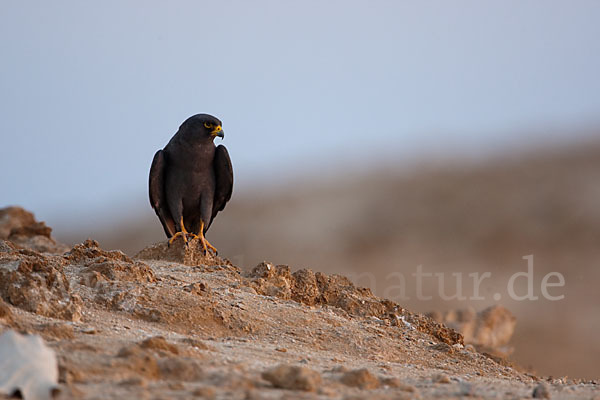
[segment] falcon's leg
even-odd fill
[[[168,245],[170,246],[177,237],[181,236],[183,239],[186,246],[187,247],[188,246],[188,242],[187,237],[189,234],[184,226],[183,217],[182,215],[180,222],[181,231],[176,232],[169,240]]]
[[[204,236],[204,223],[202,220],[201,225],[199,232],[199,235],[191,234],[191,236],[192,236],[200,241],[202,245],[205,256],[207,254],[208,250],[213,251],[215,255],[219,255],[217,249],[208,242]]]

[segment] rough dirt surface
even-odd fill
[[[378,298],[367,289],[355,287],[348,279],[338,275],[331,276],[305,269],[293,272],[289,267],[262,263],[247,274],[220,257],[204,257],[193,243],[187,248],[179,241],[172,244],[170,259],[165,261],[160,243],[142,252],[144,259],[130,258],[121,252],[104,250],[92,239],[63,252],[43,253],[9,241],[0,241],[0,330],[11,329],[40,334],[58,354],[61,389],[58,398],[128,398],[289,399],[294,398],[349,399],[460,398],[464,396],[479,398],[531,398],[534,393],[560,398],[593,398],[600,395],[600,389],[596,382],[543,379],[525,373],[463,344],[463,336],[445,325],[426,316],[412,313],[390,301]],[[492,310],[482,314],[489,315],[502,314]],[[195,265],[184,265],[190,260],[197,260]]]

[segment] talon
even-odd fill
[[[181,231],[177,232],[170,238],[168,243],[169,247],[177,237],[181,236],[183,238],[186,248],[189,248],[187,236],[189,235],[184,225],[183,218],[182,216],[180,221]]]
[[[199,239],[201,243],[203,248],[203,252],[205,256],[209,253],[209,250],[213,252],[214,252],[215,257],[218,253],[217,249],[208,242],[204,236],[204,222],[201,222],[200,233],[199,231],[198,239]]]
[[[218,253],[217,249],[213,246],[206,240],[205,241],[205,242],[207,246],[207,248],[213,252],[214,252],[215,255],[219,254]]]
[[[169,239],[168,244],[169,247],[174,242],[177,237],[182,237],[187,247],[187,239],[184,233],[180,231],[181,232],[178,232]]]

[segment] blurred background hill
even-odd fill
[[[226,257],[247,269],[262,260],[353,276],[359,283],[416,311],[427,311],[503,304],[518,317],[514,358],[540,373],[592,378],[600,377],[599,316],[600,296],[595,288],[599,280],[600,62],[600,3],[590,0],[407,2],[380,1],[284,2],[104,2],[92,5],[73,1],[25,2],[0,2],[0,134],[0,206],[19,205],[35,212],[38,219],[45,220],[59,239],[71,243],[93,236],[105,247],[122,249],[132,254],[163,236],[146,196],[148,171],[154,152],[165,145],[185,118],[203,111],[221,118],[236,177],[233,200],[217,218],[208,236]],[[433,300],[418,300],[412,275],[419,265],[427,273],[493,273],[482,287],[483,300],[441,300],[433,278],[423,289]],[[543,274],[555,271],[565,275],[565,288],[552,288],[565,300],[511,301],[505,288],[511,275],[527,269],[527,255],[534,255],[535,291],[539,297]],[[406,299],[397,298],[398,277],[397,272],[406,275]]]

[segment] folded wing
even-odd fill
[[[165,170],[167,167],[164,151],[158,150],[155,155],[151,166],[149,180],[149,196],[151,205],[161,222],[166,235],[170,238],[175,234],[175,226],[174,221],[168,208],[164,187],[165,181]]]
[[[213,203],[213,207],[211,220],[205,229],[205,233],[214,219],[218,212],[223,210],[226,204],[231,198],[233,186],[233,171],[231,162],[226,146],[220,145],[216,149],[213,164],[215,179],[215,191]]]

